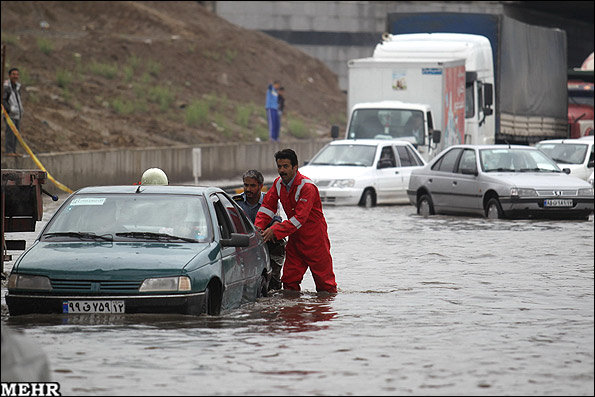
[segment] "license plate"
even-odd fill
[[[76,301],[63,301],[63,313],[71,314],[88,313],[125,313],[125,301],[101,300],[92,300],[90,301],[78,300]]]
[[[573,200],[569,199],[551,199],[547,200],[544,200],[544,206],[547,207],[572,207],[573,205]]]

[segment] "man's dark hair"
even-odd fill
[[[18,71],[20,72],[18,68],[14,67],[12,68],[8,71],[8,75],[10,76],[10,74],[14,71]]]
[[[277,161],[280,159],[286,159],[290,160],[292,167],[298,165],[298,161],[297,154],[291,149],[284,149],[275,153],[275,160]]]
[[[243,181],[247,178],[251,178],[256,179],[258,183],[262,185],[264,183],[264,179],[262,173],[261,173],[257,170],[247,170],[243,175],[242,179]]]

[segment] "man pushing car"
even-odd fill
[[[260,229],[265,242],[274,238],[279,240],[289,235],[286,247],[286,256],[281,280],[284,289],[299,291],[303,276],[309,267],[311,272],[318,292],[325,291],[331,293],[336,293],[337,289],[330,251],[330,243],[327,231],[327,225],[323,214],[321,201],[317,187],[313,182],[298,171],[298,161],[296,153],[290,149],[284,149],[275,153],[275,159],[280,177],[276,178],[271,188],[267,191],[257,215],[255,225]],[[280,223],[267,227],[273,217],[277,212],[279,200],[288,219]]]

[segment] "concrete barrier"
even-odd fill
[[[214,144],[169,147],[116,149],[59,153],[44,153],[37,155],[40,162],[55,179],[73,190],[92,185],[110,185],[133,184],[139,181],[144,170],[154,167],[162,168],[168,176],[170,183],[182,183],[194,181],[193,166],[193,148],[201,148],[201,175],[199,180],[213,180],[235,178],[248,169],[258,169],[264,174],[277,174],[273,153],[284,148],[291,148],[296,152],[301,165],[325,145],[331,139],[319,139],[314,140],[287,142],[269,142]],[[21,157],[2,157],[2,169],[38,169],[29,155]],[[43,187],[50,192],[57,193],[61,191],[49,181]]]

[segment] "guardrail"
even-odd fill
[[[331,140],[329,139],[301,140],[282,142],[263,142],[194,145],[171,147],[113,149],[59,153],[46,153],[36,154],[39,161],[58,179],[73,190],[92,185],[104,185],[133,184],[139,181],[142,174],[147,168],[158,167],[165,171],[171,183],[182,183],[195,180],[196,168],[199,164],[200,174],[196,180],[216,180],[234,178],[249,169],[257,169],[264,174],[277,174],[273,153],[284,148],[291,148],[297,153],[300,164],[309,159]],[[25,155],[21,157],[2,156],[2,169],[36,169],[37,167],[30,156]],[[193,166],[193,153],[200,147],[200,163]],[[46,189],[51,192],[58,192],[54,186],[46,185]]]

